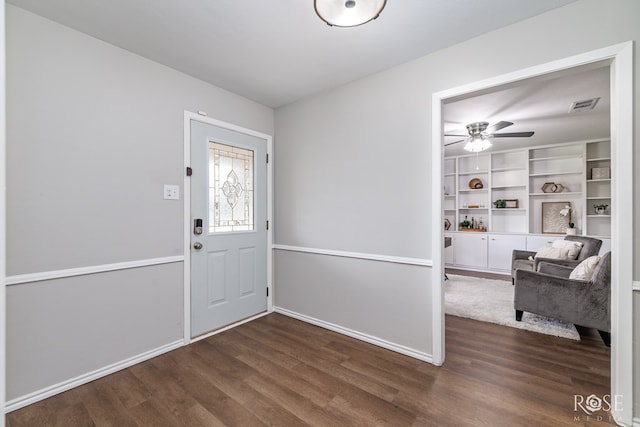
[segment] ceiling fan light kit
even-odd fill
[[[377,18],[384,8],[386,4],[386,0],[314,0],[314,6],[316,14],[325,22],[330,26],[347,27],[359,26]]]
[[[472,136],[464,146],[464,150],[471,152],[480,152],[490,148],[492,144],[489,139],[481,136]]]
[[[514,124],[512,122],[500,121],[491,126],[490,127],[488,122],[477,122],[469,124],[466,127],[469,136],[463,139],[445,144],[445,146],[452,145],[461,142],[466,141],[464,148],[466,151],[478,153],[487,149],[492,146],[490,139],[493,138],[520,137],[531,137],[534,133],[533,131],[509,133],[492,133],[494,132]],[[445,136],[466,136],[453,133],[451,134],[445,134]]]

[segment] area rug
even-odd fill
[[[448,314],[497,324],[580,341],[580,336],[574,325],[526,312],[524,314],[521,322],[515,321],[515,312],[513,306],[513,295],[514,289],[510,281],[494,280],[465,276],[448,274],[449,280],[444,281],[445,301],[445,313]]]

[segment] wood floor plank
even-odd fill
[[[439,367],[277,314],[271,314],[261,318],[10,413],[5,418],[9,427],[58,426],[231,426],[443,426],[568,426],[593,425],[584,413],[574,410],[574,395],[605,395],[609,393],[610,350],[597,337],[582,330],[583,341],[574,341],[446,315],[446,361]],[[615,425],[608,413],[600,411],[598,425]]]

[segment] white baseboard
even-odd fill
[[[168,344],[113,364],[62,382],[8,401],[5,406],[5,414],[16,410],[79,386],[147,360],[178,348],[184,346],[184,340],[181,339]]]
[[[632,287],[634,291],[640,291],[640,281],[634,281]],[[640,418],[637,419],[640,420]]]
[[[640,417],[637,417],[633,419],[633,427],[640,427]]]
[[[258,314],[247,318],[219,329],[191,338],[190,344],[210,337],[220,333],[234,328],[241,325],[252,321],[265,316],[273,312],[268,310]]]
[[[433,364],[432,355],[422,352],[369,335],[321,320],[279,307],[274,307],[274,311],[281,314],[333,331],[380,347],[424,361]]]

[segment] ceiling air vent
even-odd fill
[[[576,101],[572,103],[570,108],[569,113],[574,113],[583,111],[592,110],[596,105],[600,98],[598,97],[599,98],[594,98],[586,100],[580,101]]]

